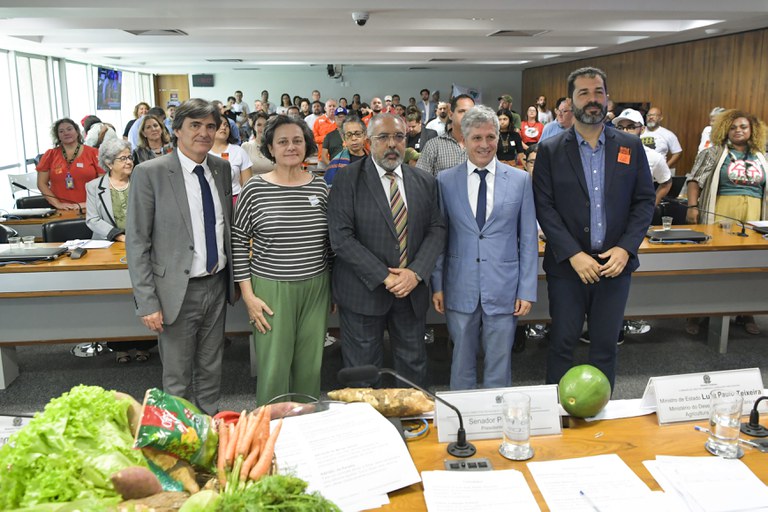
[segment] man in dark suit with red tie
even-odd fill
[[[547,383],[557,383],[573,364],[573,352],[580,335],[585,315],[588,319],[590,344],[589,363],[603,371],[614,387],[618,335],[621,329],[632,273],[639,265],[637,253],[652,218],[655,195],[644,149],[638,139],[603,124],[607,109],[608,92],[605,73],[595,68],[580,68],[568,76],[568,93],[573,103],[575,125],[565,132],[540,143],[533,175],[537,219],[547,239],[544,260],[552,324],[547,369]]]
[[[328,204],[328,219],[331,244],[336,256],[333,271],[332,284],[334,301],[339,307],[342,353],[345,367],[373,364],[379,367],[383,365],[383,331],[388,330],[396,371],[422,385],[426,385],[426,350],[424,344],[425,321],[429,302],[428,279],[445,244],[445,226],[438,206],[435,179],[426,172],[403,164],[407,126],[402,118],[389,114],[380,114],[372,118],[368,126],[368,135],[371,142],[371,155],[348,166],[335,177]]]

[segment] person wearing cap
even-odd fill
[[[322,146],[324,139],[326,135],[336,130],[335,113],[337,108],[337,104],[336,100],[331,98],[325,101],[325,114],[316,119],[312,128],[314,139],[318,147]]]
[[[334,156],[341,152],[344,146],[342,128],[342,124],[348,113],[347,109],[343,107],[338,107],[334,110],[335,120],[335,124],[337,129],[327,134],[322,143],[322,147],[320,153],[320,160],[327,165]]]
[[[506,94],[498,97],[499,105],[498,110],[508,110],[512,113],[512,117],[511,121],[515,131],[518,132],[520,131],[522,121],[520,115],[512,109],[512,103],[513,99],[511,95]]]
[[[658,206],[661,201],[667,194],[671,188],[672,183],[671,178],[671,171],[667,164],[665,159],[658,153],[643,145],[645,151],[649,166],[654,182],[658,184],[655,203]],[[612,121],[613,126],[619,130],[635,135],[639,138],[644,128],[644,122],[642,114],[637,110],[626,108],[616,117]]]
[[[382,111],[386,113],[390,113],[394,114],[393,99],[391,95],[386,95],[384,99],[384,106]]]

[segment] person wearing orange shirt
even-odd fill
[[[335,114],[337,103],[335,99],[328,99],[325,103],[325,114],[318,118],[313,125],[313,131],[314,139],[319,148],[321,147],[326,135],[337,129]]]

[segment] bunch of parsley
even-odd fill
[[[222,494],[217,507],[218,512],[290,511],[295,512],[341,512],[338,507],[318,493],[305,493],[308,483],[297,477],[286,475],[272,475],[263,477],[259,480],[247,486],[244,490],[230,494]]]

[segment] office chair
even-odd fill
[[[93,235],[92,231],[88,228],[84,219],[67,219],[48,222],[42,225],[43,242],[65,242],[69,240],[80,239],[82,240],[91,239]]]
[[[44,242],[65,242],[69,240],[80,239],[92,239],[92,231],[88,228],[84,219],[66,219],[62,220],[54,221],[43,224],[43,238]],[[78,344],[71,349],[71,353],[77,357],[90,357],[97,356],[110,351],[104,343],[95,341]]]
[[[8,238],[18,236],[18,232],[14,229],[10,227],[0,224],[0,243],[4,244],[8,242]]]
[[[43,208],[51,208],[52,206],[48,202],[45,197],[41,196],[30,196],[26,197],[21,197],[17,198],[15,202],[16,208],[20,209]]]

